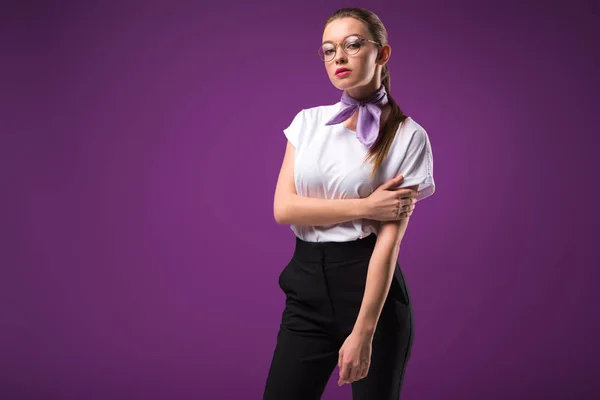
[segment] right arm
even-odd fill
[[[274,216],[277,224],[293,224],[309,226],[315,226],[335,224],[367,217],[367,212],[365,199],[324,199],[301,196],[297,194],[294,181],[294,166],[295,148],[288,140],[284,157],[276,186],[274,200]]]

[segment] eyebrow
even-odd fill
[[[351,36],[357,36],[362,37],[364,36],[358,33],[353,33],[351,34],[350,34],[343,38],[342,42],[347,38]],[[329,40],[322,43],[323,44],[329,43],[333,44],[333,41]]]

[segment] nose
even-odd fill
[[[341,43],[337,44],[336,43],[335,48],[336,52],[333,61],[335,61],[337,64],[340,60],[344,60],[346,56],[346,54],[343,50],[342,45]],[[339,48],[338,50],[338,46],[340,46]]]

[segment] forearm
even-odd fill
[[[277,222],[281,224],[295,224],[300,225],[315,226],[335,224],[349,221],[365,217],[365,206],[364,199],[360,198],[354,199],[324,199],[302,196],[295,194],[291,194],[286,200],[284,205],[277,214]]]
[[[362,335],[373,335],[390,288],[391,282],[393,278],[399,250],[401,241],[408,224],[409,218],[405,218],[397,221],[382,223],[376,244],[371,257],[369,264],[364,295],[360,310],[353,331]]]

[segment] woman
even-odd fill
[[[277,223],[289,224],[296,235],[296,245],[292,259],[279,276],[279,285],[287,297],[263,399],[268,400],[308,400],[320,398],[336,365],[340,369],[339,385],[351,383],[354,400],[382,400],[399,398],[404,373],[413,342],[412,310],[408,292],[397,258],[400,244],[416,201],[432,195],[435,189],[431,147],[425,130],[402,112],[390,95],[388,63],[391,52],[384,26],[376,15],[365,9],[347,8],[336,11],[325,23],[319,53],[333,86],[343,91],[341,102],[301,110],[284,132],[288,142],[275,193],[274,212]]]

